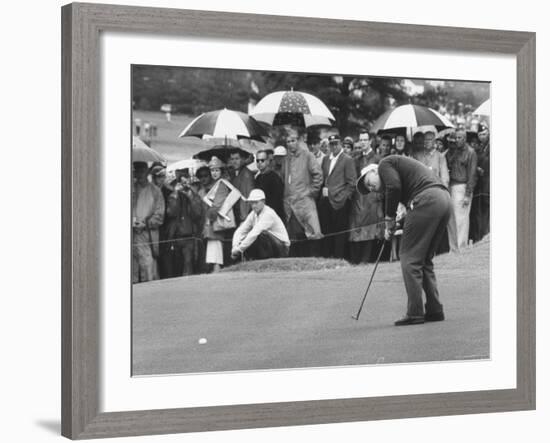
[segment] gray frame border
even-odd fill
[[[535,257],[536,251],[535,212],[535,33],[293,17],[80,3],[62,6],[62,435],[72,439],[96,438],[331,423],[430,416],[498,412],[535,409]],[[99,411],[99,377],[100,211],[99,88],[99,35],[103,31],[199,36],[203,38],[250,39],[265,41],[355,46],[373,46],[508,54],[517,57],[517,389],[292,402],[105,413]]]

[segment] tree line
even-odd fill
[[[410,96],[404,87],[400,78],[320,74],[193,68],[152,66],[137,65],[132,68],[132,86],[133,108],[137,110],[159,111],[163,104],[171,104],[173,113],[194,115],[221,108],[225,108],[246,112],[250,102],[254,103],[270,92],[293,89],[313,94],[324,102],[336,118],[336,125],[342,134],[356,135],[361,128],[368,127],[379,116],[391,106],[409,103],[416,103],[433,107],[443,101],[460,102],[475,106],[488,97],[489,84],[474,83],[448,82],[445,87],[425,87],[424,94]]]

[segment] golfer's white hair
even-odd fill
[[[368,173],[379,170],[378,169],[378,164],[369,164],[361,170],[361,176],[365,177]]]

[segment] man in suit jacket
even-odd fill
[[[254,187],[254,174],[247,167],[245,163],[245,155],[244,151],[236,150],[230,154],[230,163],[232,167],[231,182],[239,191],[243,198],[233,207],[237,224],[238,225],[244,221],[251,209],[250,204],[246,199]]]
[[[338,135],[331,135],[329,139],[330,154],[323,159],[322,166],[324,181],[319,202],[319,213],[322,232],[326,237],[323,241],[322,250],[323,256],[328,257],[344,258],[346,254],[346,249],[348,234],[344,233],[336,235],[334,233],[348,230],[350,200],[355,188],[356,174],[354,162],[351,157],[345,154],[340,139]]]

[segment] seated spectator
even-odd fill
[[[235,259],[242,254],[251,259],[261,259],[285,257],[288,256],[290,243],[287,231],[282,221],[272,208],[265,204],[265,195],[263,191],[259,189],[253,189],[250,194],[247,200],[252,205],[252,210],[244,221],[234,233],[231,257]]]

